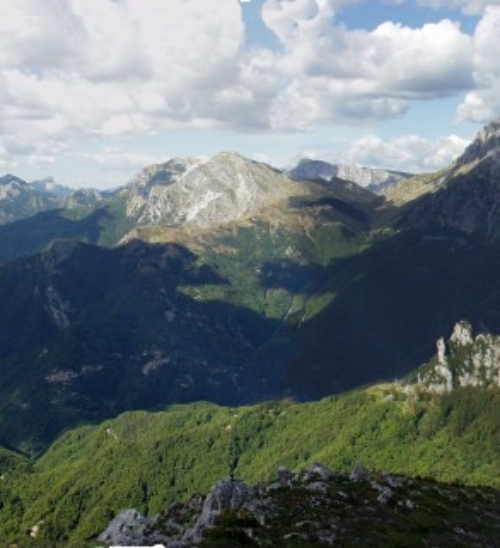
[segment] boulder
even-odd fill
[[[219,481],[205,499],[201,513],[194,526],[186,531],[183,540],[187,542],[196,542],[201,540],[204,532],[208,527],[213,526],[217,518],[225,512],[231,511],[235,512],[240,509],[246,502],[250,502],[257,494],[256,488],[250,487],[242,481],[230,478]]]

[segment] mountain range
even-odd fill
[[[380,380],[391,380],[408,374],[432,355],[435,339],[465,318],[476,328],[500,330],[497,280],[500,273],[496,235],[498,124],[485,128],[460,158],[443,173],[399,179],[384,196],[339,178],[299,178],[233,153],[222,153],[206,161],[177,159],[145,169],[129,184],[104,197],[96,191],[58,192],[58,207],[0,226],[1,292],[3,304],[0,314],[0,372],[3,376],[0,439],[23,450],[36,452],[66,427],[82,420],[101,420],[129,409],[153,408],[170,403],[205,400],[234,405],[281,397],[314,399]],[[19,188],[30,196],[36,192],[29,184],[7,176],[2,189]]]
[[[44,521],[47,544],[92,539],[125,504],[142,504],[141,512],[156,512],[176,497],[185,497],[232,470],[253,481],[270,473],[269,467],[307,465],[313,458],[342,470],[360,460],[375,468],[390,465],[392,471],[431,475],[445,481],[493,484],[499,470],[497,418],[500,280],[500,122],[485,127],[457,161],[442,172],[412,176],[398,172],[373,173],[308,161],[287,173],[227,151],[207,160],[177,159],[145,169],[130,183],[107,194],[92,190],[69,191],[50,182],[28,183],[9,175],[0,180],[0,447],[0,464],[14,479],[2,493],[0,509],[8,541],[18,540],[17,531]],[[169,470],[168,487],[157,484],[162,464]],[[200,452],[214,458],[195,462]],[[193,404],[177,409],[163,410],[174,404]],[[111,462],[123,476],[112,475]]]

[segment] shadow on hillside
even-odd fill
[[[37,440],[41,448],[67,428],[83,422],[99,422],[131,409],[157,409],[170,404],[207,400],[226,405],[237,405],[288,395],[285,388],[285,368],[295,349],[293,337],[279,322],[247,309],[209,297],[213,286],[226,286],[228,282],[213,269],[199,264],[195,254],[178,244],[150,244],[137,240],[113,249],[68,242],[57,243],[43,254],[26,258],[6,265],[0,278],[0,345],[2,356],[0,363],[1,392],[4,403],[0,416],[0,437],[16,447],[25,439]]]
[[[306,293],[312,291],[329,278],[329,269],[315,264],[308,264],[304,265],[295,263],[290,260],[284,260],[276,263],[266,263],[260,268],[259,277],[260,284],[265,290],[281,288],[294,293]]]
[[[367,214],[360,208],[346,201],[333,197],[324,196],[315,199],[307,198],[291,198],[289,202],[291,207],[300,209],[301,208],[319,207],[323,205],[323,216],[346,218],[363,223],[367,222],[369,218]]]
[[[114,218],[107,208],[103,207],[98,209],[82,219],[74,220],[63,216],[64,209],[57,209],[39,213],[32,217],[16,221],[0,227],[0,261],[6,261],[38,252],[44,249],[54,240],[69,239],[95,244],[99,242],[106,224]]]
[[[336,296],[314,316],[301,319],[296,326],[296,332],[304,350],[290,362],[288,379],[294,393],[306,398],[323,396],[370,383],[401,378],[430,358],[435,353],[435,341],[442,336],[448,336],[457,320],[468,319],[479,330],[500,331],[500,255],[498,245],[469,245],[461,234],[451,231],[433,232],[407,231],[375,245],[362,254],[346,259],[337,260],[325,269],[306,267],[282,262],[267,265],[263,270],[262,287],[282,287],[290,291],[296,291],[316,285],[316,300],[327,294]]]

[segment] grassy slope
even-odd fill
[[[335,469],[347,470],[360,461],[370,468],[434,477],[445,481],[500,486],[500,391],[463,390],[441,398],[425,396],[408,398],[397,386],[387,385],[363,390],[313,403],[273,402],[245,408],[225,408],[203,403],[175,407],[160,413],[133,412],[97,426],[85,426],[63,435],[35,465],[33,472],[19,471],[8,474],[3,485],[3,505],[0,511],[2,540],[19,540],[17,531],[27,529],[43,518],[45,539],[55,545],[57,541],[69,542],[68,536],[80,543],[102,530],[112,516],[121,509],[132,506],[153,515],[173,500],[185,498],[193,492],[205,492],[218,479],[232,472],[251,483],[272,477],[280,464],[296,469],[307,463],[319,461]]]

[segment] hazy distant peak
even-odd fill
[[[328,181],[335,177],[354,182],[361,186],[375,191],[379,191],[387,187],[395,184],[404,179],[409,178],[411,174],[396,171],[377,168],[372,168],[347,164],[331,164],[324,161],[312,159],[301,159],[297,166],[288,172],[290,176],[296,179],[317,180],[319,179]]]
[[[21,185],[27,185],[26,181],[25,181],[14,175],[10,174],[3,175],[5,176],[0,177],[0,184],[5,185],[11,184],[13,183]]]
[[[49,176],[43,179],[39,180],[32,181],[29,185],[37,191],[41,193],[53,196],[58,198],[62,198],[70,194],[74,191],[72,188],[62,185],[56,182],[54,178]]]

